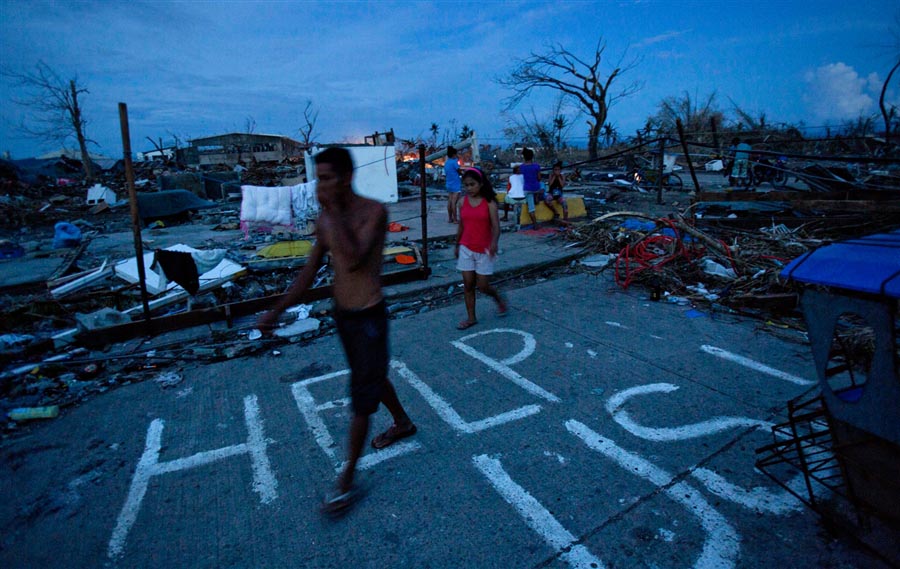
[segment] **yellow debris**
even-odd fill
[[[568,219],[584,217],[588,214],[582,196],[573,195],[565,197],[568,209]],[[545,203],[542,202],[536,205],[535,212],[535,216],[538,222],[543,222],[553,220],[553,215]],[[520,220],[520,224],[527,225],[531,223],[530,217],[527,210],[527,206],[523,205]],[[561,219],[562,216],[562,207],[554,203],[554,207]]]
[[[309,240],[297,240],[295,241],[286,241],[278,242],[260,249],[257,253],[258,256],[266,258],[301,257],[307,257],[312,250],[313,242]]]
[[[402,246],[395,246],[393,247],[388,247],[384,248],[383,253],[384,256],[394,256],[400,254],[407,254],[413,251],[410,247]]]

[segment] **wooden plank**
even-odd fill
[[[845,212],[850,213],[863,213],[867,212],[876,213],[891,213],[896,212],[900,213],[900,200],[875,201],[873,200],[848,200],[838,201],[816,200],[807,200],[800,202],[792,202],[792,206],[810,209],[816,209]]]
[[[791,191],[756,192],[757,191],[737,190],[735,191],[711,192],[701,192],[695,195],[694,202],[758,201],[786,201],[800,199],[806,196],[812,196],[813,192]],[[820,200],[825,193],[816,192],[815,195]],[[832,199],[844,199],[846,196],[842,193],[841,198],[835,197]]]
[[[800,227],[814,221],[821,221],[827,218],[819,216],[805,216],[801,217],[793,216],[784,216],[758,215],[757,216],[732,218],[718,217],[705,217],[693,220],[697,227],[706,228],[737,229],[756,231],[761,227],[768,227],[782,224],[791,229]]]
[[[773,311],[788,312],[795,309],[798,304],[798,294],[794,293],[771,293],[769,294],[748,294],[731,296],[728,300],[728,306],[737,307],[758,308]]]
[[[785,190],[764,192],[743,190],[712,192],[701,192],[696,194],[693,201],[697,202],[756,201],[786,201],[829,200],[837,201],[848,200],[858,200],[891,201],[900,199],[900,192],[892,191],[858,189],[851,191],[821,192],[813,191],[797,191]]]
[[[112,275],[114,271],[112,267],[107,267],[107,261],[104,260],[103,264],[97,269],[76,279],[70,281],[56,288],[50,289],[50,295],[57,299],[87,287],[96,282]]]

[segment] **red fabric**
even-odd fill
[[[477,253],[488,253],[492,239],[490,214],[487,200],[483,199],[479,205],[474,207],[469,204],[469,196],[465,196],[460,211],[460,217],[463,228],[460,244]]]

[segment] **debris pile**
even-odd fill
[[[290,342],[324,333],[329,327],[310,323],[287,325],[278,339],[249,339],[248,334],[256,320],[248,317],[224,333],[204,333],[191,341],[149,349],[140,341],[115,343],[112,353],[108,345],[71,344],[76,336],[98,336],[97,332],[141,321],[141,294],[131,270],[137,267],[124,171],[119,167],[98,171],[94,183],[81,180],[80,163],[63,158],[56,163],[41,164],[39,170],[21,168],[22,161],[0,161],[0,261],[0,416],[0,429],[13,427],[19,421],[53,417],[34,409],[75,404],[90,395],[121,385],[169,374],[160,384],[171,385],[179,366],[255,353],[277,343]],[[176,189],[213,204],[209,208],[144,219],[140,233],[147,268],[156,252],[170,249],[182,239],[206,253],[218,248],[228,269],[204,281],[199,261],[195,258],[201,289],[188,296],[173,277],[170,283],[160,282],[149,299],[153,318],[215,309],[230,304],[251,301],[282,293],[293,270],[304,261],[297,255],[260,257],[257,251],[291,236],[260,232],[240,232],[238,204],[230,203],[243,181],[260,185],[275,184],[302,175],[302,165],[252,165],[242,173],[228,169],[212,172],[181,172],[162,162],[134,163],[138,196],[163,198]],[[254,261],[265,261],[265,270],[254,266]]]
[[[587,223],[570,227],[566,234],[567,238],[582,243],[598,254],[606,254],[601,263],[589,263],[586,268],[614,269],[617,284],[625,289],[636,283],[649,289],[651,298],[677,303],[706,305],[713,309],[737,311],[744,314],[789,317],[799,301],[797,292],[779,277],[780,270],[791,260],[806,252],[835,240],[859,235],[860,225],[812,225],[791,229],[784,225],[764,225],[754,230],[702,226],[680,213],[658,218],[635,211],[618,211],[599,216]],[[863,232],[879,231],[877,220],[869,220],[864,226]],[[897,227],[896,218],[881,221],[881,228]]]

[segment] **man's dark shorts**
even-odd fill
[[[362,310],[335,310],[334,316],[338,332],[341,339],[351,372],[351,399],[354,412],[358,415],[371,415],[376,411],[381,400],[388,373],[389,358],[388,351],[388,321],[385,301],[382,301],[376,305]]]

